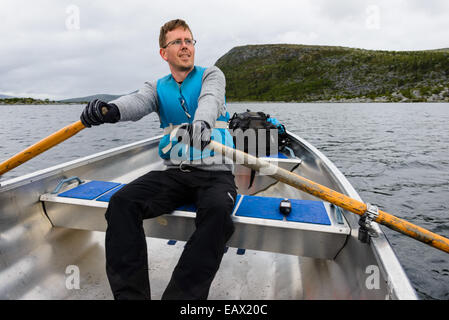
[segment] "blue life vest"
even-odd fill
[[[205,158],[214,155],[213,151],[207,148],[202,151],[178,142],[173,130],[183,124],[193,122],[195,113],[198,106],[198,99],[201,93],[202,79],[205,69],[201,67],[195,66],[193,70],[188,74],[180,86],[170,74],[162,78],[157,81],[157,93],[161,126],[164,130],[164,135],[160,141],[159,146],[159,154],[162,159],[172,159],[174,154],[178,160],[196,160]],[[216,120],[216,126],[212,130],[211,135],[211,139],[234,148],[232,137],[225,126],[229,120],[229,114],[226,110],[226,115],[220,115]]]

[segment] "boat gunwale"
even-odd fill
[[[151,143],[158,142],[163,135],[157,135],[159,136],[152,137],[128,144],[89,155],[81,158],[69,161],[46,168],[42,169],[17,177],[2,181],[0,181],[0,192],[6,191],[34,181],[42,179],[57,174],[59,170],[61,173],[69,170],[89,164],[90,161],[97,161],[128,151],[140,146],[140,147],[145,146]]]

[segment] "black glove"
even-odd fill
[[[204,121],[198,120],[193,123],[183,125],[179,128],[179,132],[180,136],[178,136],[178,142],[182,141],[183,143],[187,143],[191,146],[196,148],[200,147],[201,151],[210,143],[211,139],[211,131],[210,127],[208,123]]]
[[[90,101],[83,111],[80,117],[81,121],[85,127],[89,127],[106,123],[114,123],[120,121],[120,113],[118,107],[114,104],[109,104],[103,101],[96,99]]]

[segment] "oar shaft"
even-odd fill
[[[24,150],[15,155],[9,159],[0,164],[0,175],[1,175],[20,165],[47,150],[67,139],[71,137],[86,127],[80,121],[74,123],[63,128],[38,142]]]
[[[215,141],[211,141],[209,148],[231,159],[236,163],[244,165],[258,171],[262,170],[274,178],[278,180],[340,207],[361,216],[366,212],[367,208],[366,204],[335,191],[327,187],[307,179],[289,171],[253,156],[239,150],[225,146]],[[449,239],[443,237],[383,211],[379,209],[379,214],[374,221],[386,226],[392,229],[443,251],[449,253]]]
[[[443,251],[449,253],[449,239],[416,225],[381,210],[379,210],[379,216],[375,221],[390,228],[391,229],[411,237],[417,240],[427,244],[433,247]]]

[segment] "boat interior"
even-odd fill
[[[227,249],[210,291],[208,299],[383,299],[407,297],[414,298],[414,292],[380,229],[378,237],[367,243],[358,241],[358,219],[352,214],[290,186],[275,180],[266,174],[255,172],[241,165],[235,165],[234,172],[238,193],[232,216],[236,229],[228,244]],[[157,153],[158,138],[153,138],[90,156],[3,183],[0,187],[0,299],[113,299],[105,272],[104,235],[107,226],[104,216],[110,197],[123,186],[151,170],[163,170],[164,166]],[[149,261],[148,265],[152,299],[160,299],[185,244],[194,230],[195,208],[193,204],[187,203],[170,214],[144,221]],[[278,166],[353,197],[359,196],[344,177],[327,158],[301,139],[294,136],[293,143],[286,151],[264,159]],[[366,283],[372,274],[366,270],[370,266],[378,266],[379,280],[374,289]],[[279,208],[283,199],[288,199],[291,205],[290,214],[282,214]],[[379,243],[387,247],[383,251],[379,249]]]

